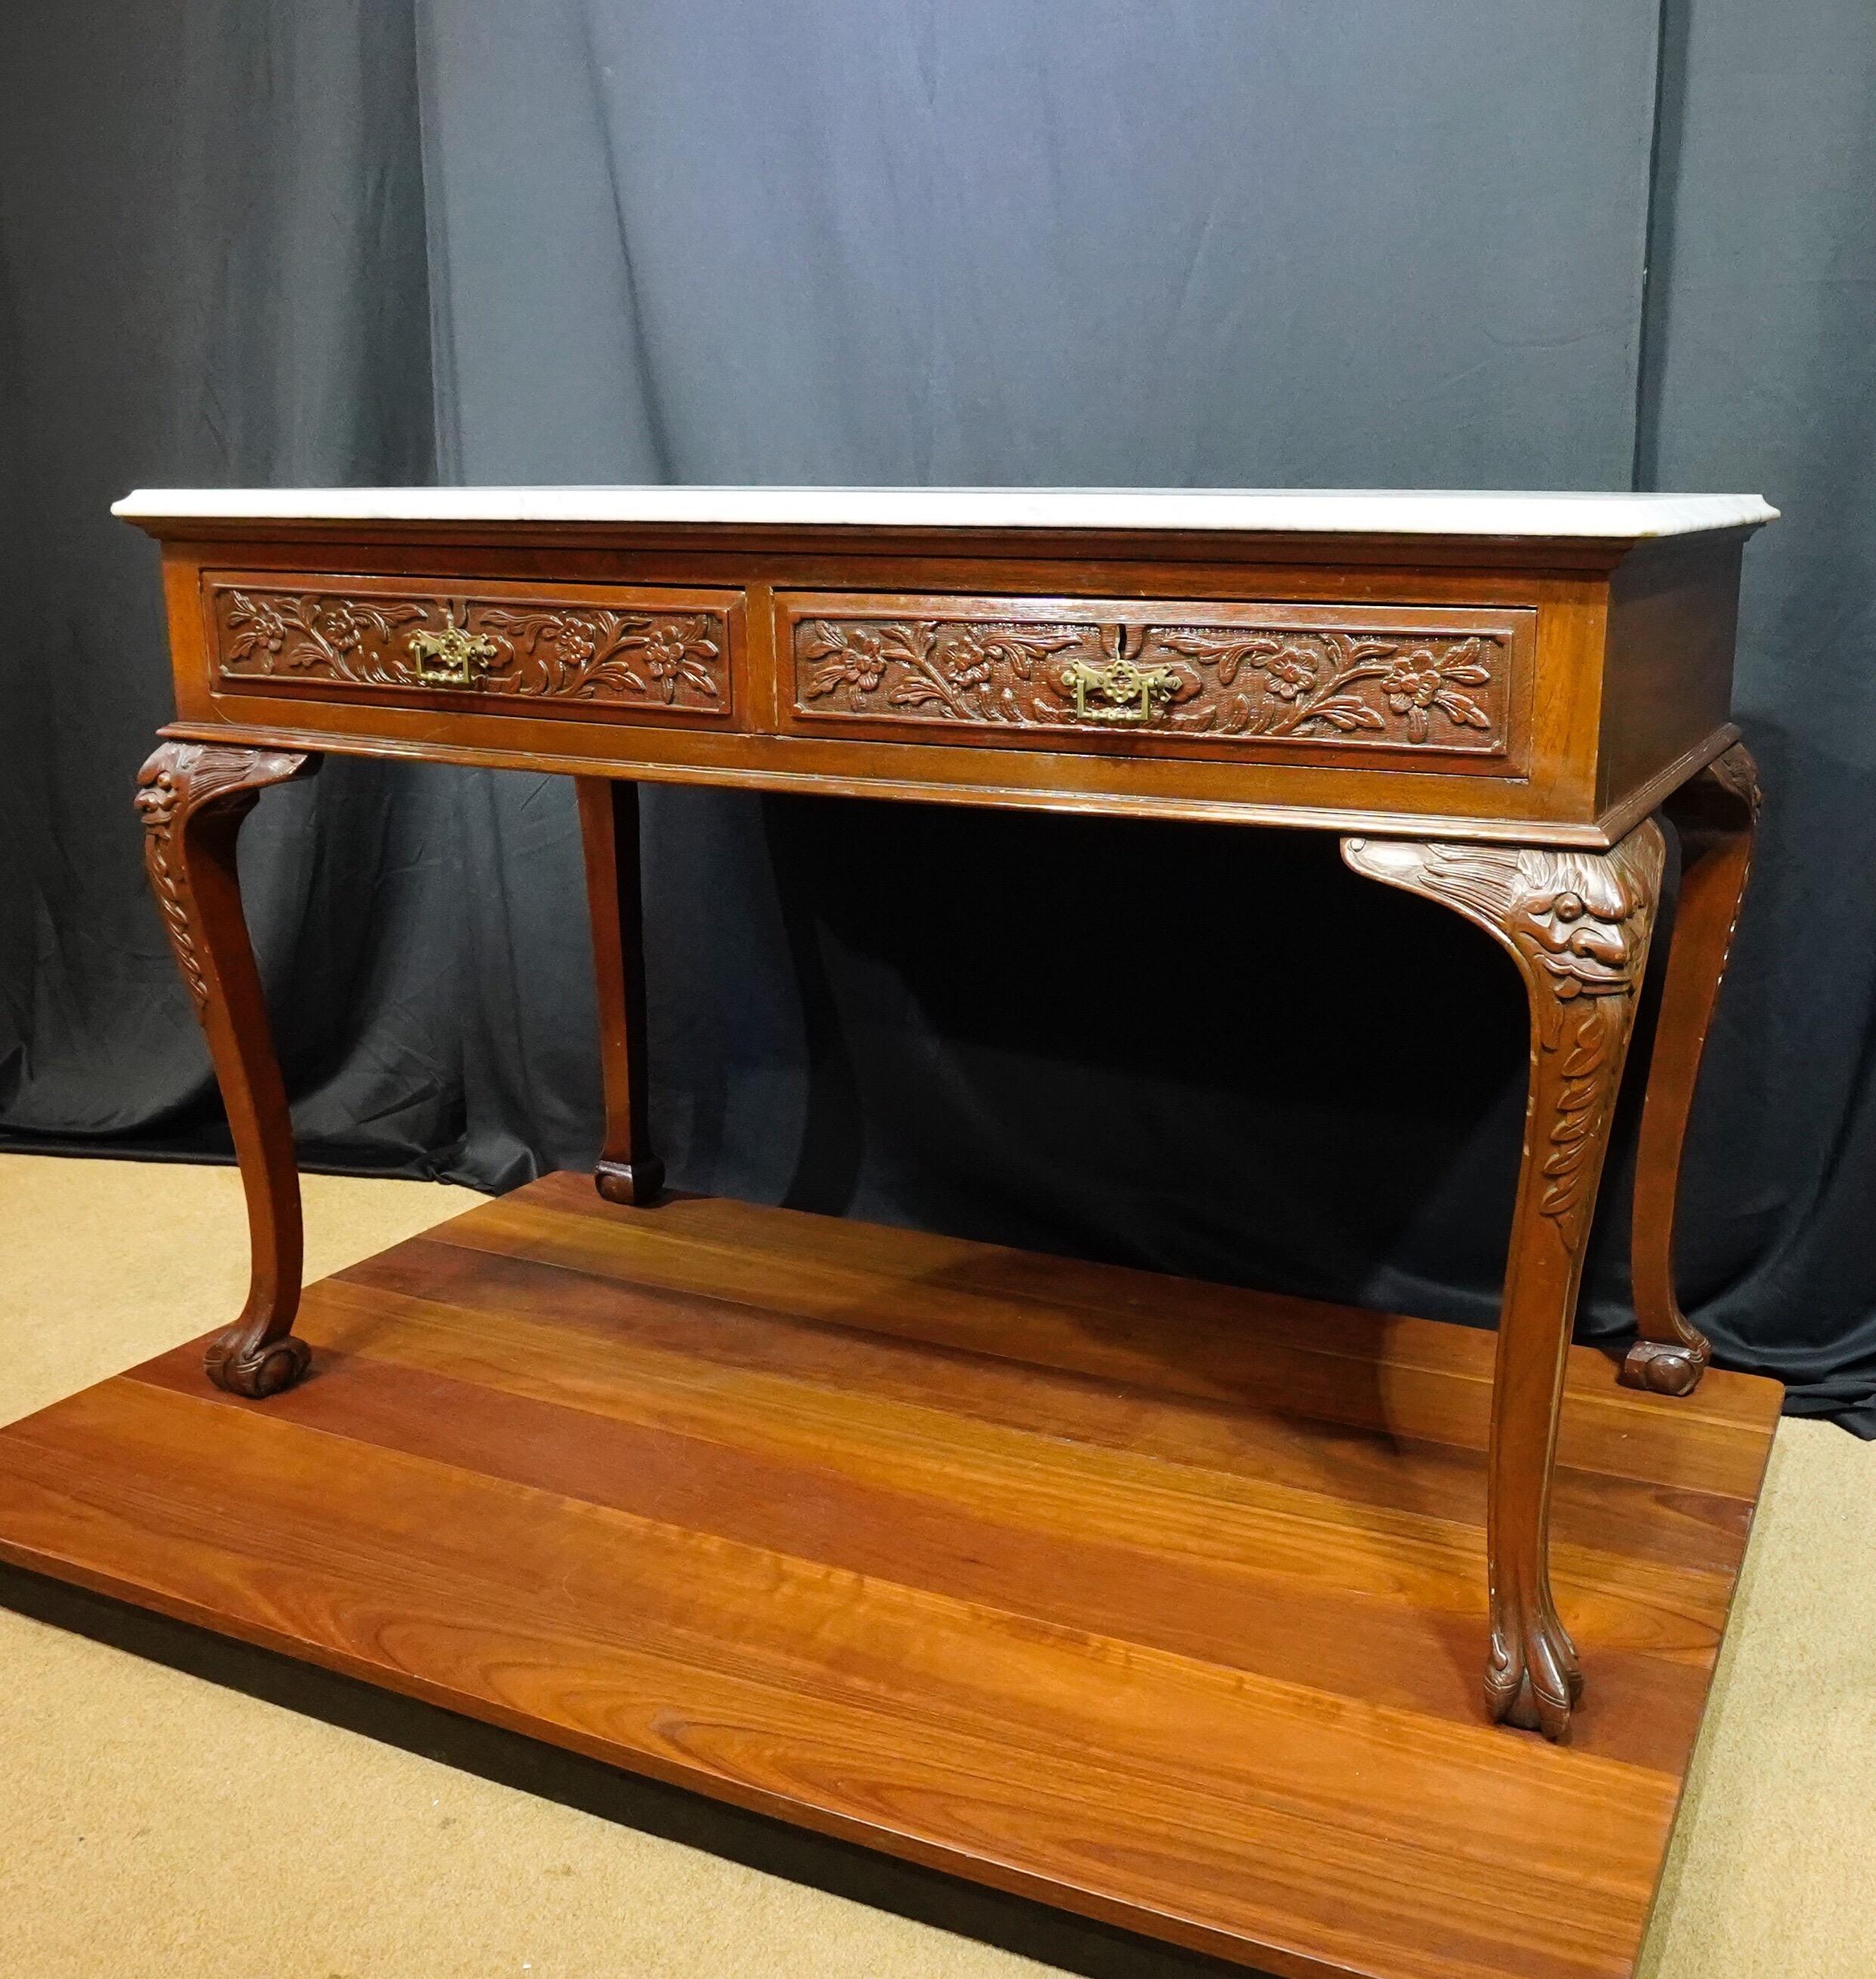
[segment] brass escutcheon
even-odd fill
[[[1064,670],[1064,684],[1074,688],[1075,718],[1106,723],[1141,723],[1151,720],[1157,711],[1154,701],[1170,699],[1182,683],[1177,671],[1167,667],[1144,668],[1124,655],[1101,667],[1078,660],[1070,662]]]
[[[407,636],[407,645],[416,664],[417,678],[424,684],[438,687],[473,688],[477,685],[477,673],[499,656],[494,643],[485,636],[470,634],[466,628],[450,625],[439,631],[413,631]]]

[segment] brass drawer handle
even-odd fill
[[[423,684],[437,687],[466,688],[476,686],[478,674],[500,656],[493,640],[452,625],[439,631],[413,631],[407,635],[407,645],[416,664],[417,679]]]
[[[1069,663],[1064,671],[1064,685],[1072,687],[1074,694],[1074,714],[1078,719],[1115,724],[1135,724],[1149,721],[1159,711],[1154,703],[1170,699],[1183,683],[1177,670],[1165,667],[1144,668],[1124,655],[1104,665],[1096,667],[1079,659]]]

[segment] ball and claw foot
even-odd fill
[[[1635,1389],[1675,1397],[1685,1397],[1695,1391],[1707,1364],[1707,1351],[1684,1344],[1641,1339],[1631,1344],[1623,1362],[1619,1378],[1622,1384]]]
[[[1583,1682],[1573,1643],[1553,1613],[1536,1619],[1518,1640],[1498,1631],[1494,1633],[1485,1682],[1486,1707],[1493,1719],[1523,1729],[1539,1732],[1555,1743],[1568,1739],[1572,1710],[1582,1696]]]
[[[598,1192],[606,1201],[629,1206],[648,1206],[656,1202],[664,1192],[665,1163],[654,1157],[647,1157],[631,1163],[601,1159],[595,1171],[595,1183]]]
[[[290,1334],[270,1342],[251,1343],[238,1328],[219,1336],[206,1350],[204,1364],[211,1381],[227,1392],[257,1400],[276,1394],[294,1385],[306,1374],[311,1352],[305,1342]]]

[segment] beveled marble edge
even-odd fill
[[[885,528],[1205,532],[1636,540],[1764,525],[1779,513],[1758,496],[1666,493],[1001,488],[596,486],[297,489],[138,489],[112,506],[115,515],[137,522],[220,521],[635,523]]]

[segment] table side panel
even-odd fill
[[[1729,721],[1742,544],[1694,540],[1639,548],[1615,572],[1612,583],[1603,683],[1598,789],[1599,809],[1613,807],[1668,762],[1698,747],[1705,736]]]

